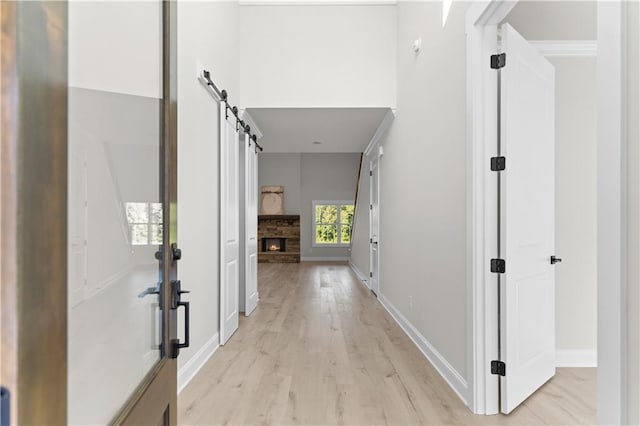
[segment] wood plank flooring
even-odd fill
[[[509,416],[476,416],[464,405],[370,292],[358,280],[346,264],[303,263],[299,264],[259,264],[259,286],[260,300],[258,307],[249,318],[241,317],[240,328],[226,345],[218,350],[179,396],[179,423],[193,425],[337,425],[500,424],[534,425],[541,424],[596,424],[596,369],[559,369],[557,376]]]

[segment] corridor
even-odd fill
[[[394,425],[425,424],[594,424],[596,393],[595,369],[559,369],[556,377],[509,416],[474,416],[460,400],[376,299],[374,295],[359,282],[347,264],[336,264],[304,262],[300,264],[259,264],[260,304],[250,317],[241,316],[240,328],[224,347],[220,347],[179,396],[179,423],[187,425],[222,424],[234,425],[265,424],[274,425],[293,424],[316,425],[336,424],[359,425],[388,424]]]

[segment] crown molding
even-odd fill
[[[239,5],[244,6],[366,6],[389,5],[397,5],[399,0],[238,0]]]
[[[530,44],[538,49],[540,53],[547,57],[593,57],[597,56],[597,40],[538,40],[536,41],[529,41]]]

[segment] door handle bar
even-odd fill
[[[177,338],[172,340],[172,358],[177,358],[179,354],[181,348],[186,348],[190,346],[190,305],[188,301],[179,301],[176,308],[177,310],[180,306],[184,307],[185,312],[184,315],[184,336],[185,340],[181,343]]]

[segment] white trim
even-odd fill
[[[366,288],[370,289],[370,285],[367,278],[366,277],[357,267],[352,261],[353,260],[349,259],[349,265],[350,267],[361,282],[364,284]]]
[[[184,366],[179,369],[177,381],[178,381],[178,394],[180,394],[206,363],[219,347],[219,334],[216,333],[202,346]]]
[[[597,151],[597,170],[598,181],[597,220],[598,256],[597,262],[598,288],[598,362],[600,366],[597,373],[598,399],[597,411],[599,424],[626,424],[627,407],[626,343],[627,339],[626,320],[626,258],[627,254],[626,181],[626,157],[627,141],[626,128],[626,98],[627,90],[624,78],[626,56],[622,49],[625,44],[625,2],[613,1],[597,3],[598,48],[597,71],[598,90]]]
[[[449,385],[463,402],[467,405],[468,386],[465,380],[448,362],[436,349],[391,303],[383,294],[379,294],[378,299],[382,305],[405,333],[420,350],[427,359]]]
[[[597,367],[597,350],[556,350],[556,367],[562,368],[565,367]]]
[[[241,109],[239,112],[239,115],[242,120],[245,121],[245,124],[249,125],[251,129],[251,133],[255,135],[259,141],[263,136],[263,134],[261,131],[259,127],[253,119],[250,113],[245,109]]]
[[[394,120],[396,116],[396,109],[389,109],[383,118],[381,122],[369,143],[364,151],[364,155],[367,157],[370,155],[375,147],[378,146],[382,138],[391,125]]]
[[[518,2],[510,0],[489,0],[473,4],[466,15],[467,53],[467,254],[467,312],[467,368],[469,372],[469,406],[475,414],[497,414],[499,410],[499,380],[490,373],[490,361],[498,358],[498,333],[497,298],[492,296],[497,293],[497,280],[487,267],[487,259],[497,256],[497,238],[484,238],[488,235],[497,235],[497,195],[495,185],[487,184],[495,178],[487,165],[487,159],[496,155],[497,119],[497,80],[495,72],[488,65],[488,57],[498,52],[498,26]]]
[[[528,42],[538,49],[540,53],[547,57],[592,57],[597,56],[598,49],[597,46],[597,40],[533,40]]]
[[[626,172],[625,168],[626,141],[624,129],[626,109],[624,96],[627,92],[622,78],[625,65],[622,49],[624,45],[624,19],[625,1],[598,2],[598,254],[598,399],[598,423],[603,424],[620,424],[625,422],[625,414],[629,403],[626,399],[627,332],[625,328],[626,308],[625,298],[626,274],[626,199],[625,192]],[[470,362],[470,405],[475,413],[484,414],[497,413],[498,392],[497,381],[488,371],[497,332],[497,318],[492,283],[495,279],[488,276],[485,259],[495,253],[491,244],[486,243],[483,235],[494,235],[495,220],[487,221],[488,213],[495,204],[487,187],[486,161],[491,155],[490,147],[495,139],[495,109],[495,86],[487,76],[490,72],[487,62],[488,55],[497,53],[497,26],[515,2],[500,0],[488,0],[472,4],[467,16],[467,30],[468,182],[467,204],[468,226],[467,250],[469,333],[468,358]]]
[[[301,262],[348,262],[350,258],[348,256],[336,257],[318,257],[306,256],[302,256],[301,258]]]

